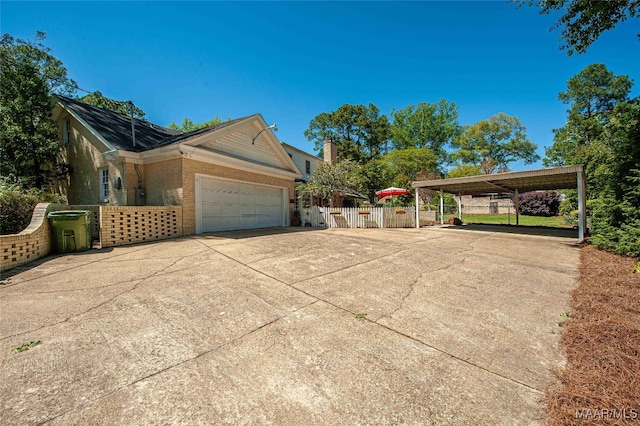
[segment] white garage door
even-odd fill
[[[209,232],[282,226],[284,222],[283,193],[283,188],[263,186],[254,184],[199,176],[196,179],[197,195],[197,224],[198,232]]]

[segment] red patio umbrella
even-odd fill
[[[391,197],[391,202],[393,205],[393,196],[406,195],[411,193],[411,191],[407,190],[408,189],[393,187],[383,189],[375,192],[375,195],[381,197]]]
[[[393,196],[406,195],[411,193],[411,191],[407,190],[407,189],[394,187],[390,187],[390,188],[383,189],[375,192],[375,195],[380,197]]]

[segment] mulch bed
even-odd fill
[[[547,425],[626,424],[640,424],[640,273],[631,273],[638,259],[622,257],[587,246],[582,248],[579,285],[573,292],[569,317],[564,323],[561,341],[567,360],[566,366],[555,373],[560,383],[547,389],[544,400],[548,412]]]

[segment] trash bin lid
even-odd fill
[[[74,220],[80,217],[87,216],[89,215],[89,211],[83,210],[65,210],[61,211],[56,211],[48,213],[48,218],[53,218],[59,220]]]

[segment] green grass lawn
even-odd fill
[[[508,224],[515,225],[516,221],[515,214],[508,215],[504,214],[495,214],[491,215],[487,214],[471,215],[462,214],[462,219],[463,223],[494,224]],[[565,228],[570,226],[563,223],[563,217],[546,217],[528,216],[520,215],[519,224],[525,226],[540,226]],[[452,217],[458,217],[455,215],[445,215],[445,221],[450,219]]]

